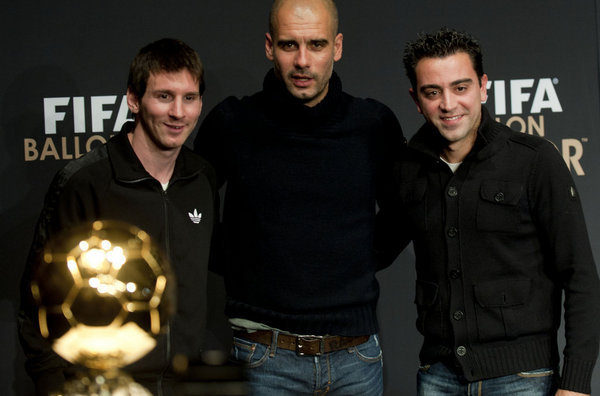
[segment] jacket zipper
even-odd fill
[[[170,320],[167,321],[166,338],[165,365],[163,368],[158,380],[158,396],[163,396],[163,382],[165,375],[168,370],[170,362],[169,358],[171,354],[171,337]],[[170,238],[169,226],[168,203],[168,196],[167,191],[161,188],[161,195],[163,199],[163,210],[164,214],[165,234],[165,253],[169,261],[171,261]]]
[[[168,198],[167,191],[163,190],[159,183],[154,179],[150,177],[145,177],[133,180],[120,180],[123,182],[132,184],[142,182],[146,180],[153,180],[160,185],[158,187],[163,200],[163,206],[165,230],[165,253],[168,260],[171,260],[171,255],[169,237],[170,236],[169,229],[168,202]],[[157,390],[158,394],[155,396],[163,396],[163,381],[170,364],[169,357],[171,354],[171,338],[170,319],[167,323],[166,336],[166,341],[165,364],[161,372],[157,381]],[[173,183],[169,183],[170,186]]]

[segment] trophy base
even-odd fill
[[[97,370],[90,370],[81,374],[77,378],[65,383],[63,395],[68,396],[99,395],[97,396],[153,396],[150,392],[141,385],[137,383],[128,375],[124,372],[117,370],[109,370],[105,371]]]

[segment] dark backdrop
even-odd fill
[[[246,95],[259,89],[269,64],[264,55],[264,37],[270,0],[128,1],[107,0],[102,2],[15,2],[0,12],[0,169],[2,188],[0,195],[0,344],[4,357],[0,365],[0,388],[8,395],[28,395],[32,389],[23,369],[23,357],[17,341],[15,318],[18,301],[18,282],[46,189],[54,173],[72,157],[110,136],[123,119],[122,109],[128,65],[138,49],[146,43],[167,36],[183,39],[198,51],[206,66],[207,89],[204,99],[204,114],[227,95]],[[599,171],[600,138],[598,64],[598,0],[572,2],[532,0],[525,2],[515,0],[402,2],[391,0],[372,1],[338,0],[344,43],[343,59],[336,65],[346,91],[357,96],[378,98],[392,108],[410,137],[422,121],[408,95],[408,84],[401,61],[403,45],[419,32],[432,30],[444,25],[473,32],[483,42],[485,68],[491,82],[489,108],[501,121],[527,133],[543,135],[555,143],[571,168],[582,197],[595,257],[600,257],[599,207],[593,203],[600,200]],[[379,274],[382,288],[379,313],[385,358],[386,395],[414,394],[419,338],[414,326],[412,249],[406,250],[392,267]],[[213,280],[216,305],[222,292],[218,280]],[[223,337],[222,327],[215,325],[215,344]],[[595,370],[593,389],[600,390],[600,375]]]

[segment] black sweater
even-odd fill
[[[340,79],[333,73],[326,98],[315,107],[307,107],[287,93],[283,85],[270,71],[265,79],[263,91],[244,99],[227,98],[210,113],[202,125],[195,143],[195,150],[211,161],[221,182],[227,181],[223,223],[224,248],[219,265],[225,276],[228,297],[226,311],[229,317],[243,318],[295,333],[310,334],[364,335],[378,332],[375,309],[379,291],[375,275],[377,264],[373,246],[374,223],[379,190],[390,176],[391,154],[398,151],[404,140],[398,121],[390,109],[373,100],[355,98],[342,92]]]

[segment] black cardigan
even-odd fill
[[[423,364],[445,361],[458,367],[467,379],[472,381],[558,365],[557,331],[561,320],[561,295],[565,293],[566,344],[561,388],[589,393],[592,371],[597,358],[600,313],[599,284],[578,194],[569,171],[555,146],[545,139],[516,132],[493,120],[483,107],[482,121],[474,148],[454,174],[439,158],[441,143],[439,133],[430,125],[423,126],[409,143],[410,150],[399,167],[396,184],[396,201],[404,211],[402,219],[411,225],[400,230],[414,241],[417,271],[416,300],[418,312],[417,326],[425,338],[420,357]]]

